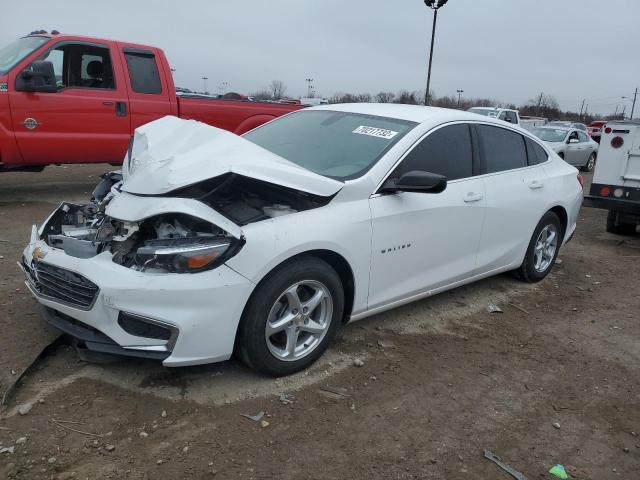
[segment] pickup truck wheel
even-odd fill
[[[322,355],[341,323],[344,306],[344,292],[340,278],[333,268],[325,262],[315,257],[302,257],[281,266],[272,272],[257,286],[244,311],[241,322],[238,341],[238,352],[241,359],[250,367],[266,375],[275,376],[288,375],[308,367]]]
[[[614,210],[609,210],[607,215],[606,232],[619,235],[633,235],[636,230],[636,224],[624,223],[620,222],[620,213]]]
[[[582,167],[583,171],[588,172],[594,171],[593,170],[595,166],[596,160],[596,158],[595,153],[592,153],[589,158],[586,164]]]
[[[538,282],[545,278],[553,266],[562,242],[563,231],[558,216],[552,212],[547,212],[542,218],[536,227],[532,236],[522,264],[516,272],[514,272],[519,279],[531,283]]]

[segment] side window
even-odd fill
[[[515,112],[506,112],[506,120],[511,123],[513,124],[517,124],[517,118]]]
[[[125,57],[133,91],[137,93],[154,94],[160,94],[162,91],[162,87],[155,57],[152,52],[127,50],[125,48]]]
[[[468,124],[458,124],[441,128],[430,134],[411,150],[392,174],[392,178],[398,178],[409,171],[418,170],[444,175],[449,181],[473,176],[473,160],[470,130]]]
[[[53,49],[42,59],[46,61],[50,61],[53,65],[55,75],[56,79],[56,84],[58,88],[64,87],[63,80],[64,54],[62,50],[57,49]]]
[[[572,131],[568,139],[569,141],[574,140],[579,140],[578,133],[577,131]]]
[[[526,145],[527,149],[528,161],[529,165],[533,165],[546,162],[548,159],[548,155],[544,148],[534,141],[528,138],[525,138]]]
[[[42,59],[47,61],[51,61],[53,65],[58,88],[74,87],[81,88],[115,89],[115,84],[109,48],[83,44],[65,44],[48,52]]]
[[[524,138],[523,136],[517,133],[503,128],[485,125],[478,125],[477,127],[480,137],[486,163],[487,173],[492,173],[519,168],[527,166],[527,155]]]
[[[580,142],[588,142],[589,138],[588,137],[584,132],[580,131],[579,130],[578,135]]]

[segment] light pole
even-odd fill
[[[458,97],[458,101],[457,108],[460,109],[461,98],[461,94],[464,93],[464,90],[458,89],[457,91]]]
[[[425,100],[424,104],[429,106],[430,102],[430,89],[431,75],[433,56],[435,36],[436,27],[438,10],[446,4],[449,0],[424,0],[425,5],[429,8],[433,10],[433,21],[430,51],[428,71],[427,84],[425,95]]]
[[[313,79],[311,78],[307,78],[305,79],[308,84],[308,98],[312,98],[313,84],[312,85]]]
[[[207,88],[206,83],[208,79],[208,77],[204,76],[202,77],[204,88],[203,92],[205,93],[207,92]]]

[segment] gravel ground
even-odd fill
[[[483,457],[483,449],[490,449],[530,478],[551,478],[548,469],[559,462],[576,479],[639,478],[640,466],[640,323],[640,237],[619,237],[604,233],[605,212],[583,208],[577,234],[560,255],[562,262],[543,283],[531,287],[504,275],[409,305],[345,327],[331,350],[311,371],[278,380],[259,378],[234,361],[216,365],[169,370],[154,363],[128,360],[106,365],[86,365],[65,343],[52,348],[21,382],[9,405],[0,412],[0,449],[13,446],[13,453],[0,453],[0,478],[109,479],[202,478],[353,479],[388,478],[498,479],[511,477]],[[0,338],[0,385],[4,390],[56,334],[44,325],[16,266],[31,224],[42,220],[61,199],[83,200],[107,165],[50,167],[40,174],[0,174],[0,318],[4,334]],[[497,302],[504,313],[487,313],[486,305]],[[240,415],[266,412],[260,423]]]

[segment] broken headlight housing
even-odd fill
[[[215,268],[235,254],[241,246],[241,242],[227,236],[213,236],[209,237],[183,238],[152,240],[146,241],[144,246],[139,247],[135,253],[135,261],[137,268],[143,271],[160,271],[172,273],[194,273]]]

